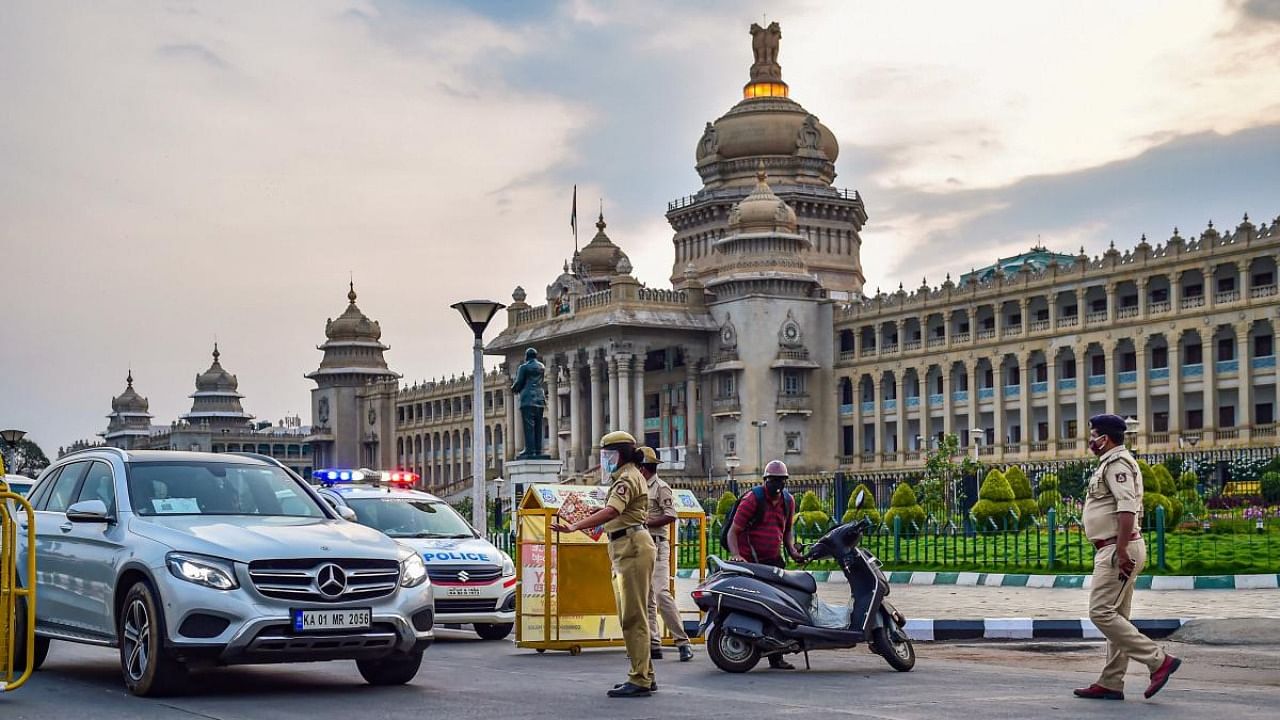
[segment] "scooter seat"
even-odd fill
[[[777,583],[810,594],[815,594],[817,590],[817,584],[815,579],[810,573],[803,571],[792,571],[780,569],[773,566],[746,562],[733,564],[747,569],[755,577],[766,582]]]

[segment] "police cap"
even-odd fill
[[[642,453],[644,458],[641,464],[646,466],[650,465],[657,466],[659,463],[659,459],[655,451],[651,447],[645,446],[641,446],[636,448]]]
[[[1125,420],[1120,416],[1113,414],[1100,414],[1090,418],[1089,422],[1091,427],[1096,430],[1100,434],[1108,436],[1114,439],[1118,437],[1122,439],[1127,428]]]
[[[613,431],[603,436],[600,442],[602,448],[615,445],[628,444],[635,445],[636,441],[633,435],[624,431]]]

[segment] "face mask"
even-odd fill
[[[1090,439],[1088,446],[1089,450],[1096,455],[1102,455],[1105,451],[1102,446],[1104,441],[1104,439],[1100,437]]]
[[[600,464],[602,475],[602,480],[607,482],[614,471],[617,469],[620,457],[619,450],[601,450],[600,457]]]
[[[767,494],[771,497],[776,497],[784,490],[785,480],[781,478],[769,478],[765,480],[764,485]]]

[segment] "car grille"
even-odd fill
[[[435,604],[435,610],[436,614],[493,612],[497,601],[493,599],[436,599]]]
[[[445,565],[445,566],[428,567],[429,578],[433,583],[470,584],[489,583],[501,577],[501,567],[492,565]],[[466,576],[460,576],[463,572]]]
[[[323,603],[344,603],[375,599],[393,593],[398,586],[400,569],[398,561],[369,559],[335,559],[321,558],[255,561],[249,564],[249,575],[256,589],[265,596],[278,599]]]

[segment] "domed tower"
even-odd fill
[[[839,145],[833,133],[790,96],[790,88],[783,80],[778,58],[781,30],[776,21],[765,28],[752,24],[754,61],[741,101],[714,122],[708,122],[695,150],[696,168],[704,184],[701,191],[668,204],[667,218],[674,231],[675,256],[672,283],[683,287],[686,266],[691,262],[702,277],[715,272],[721,257],[713,248],[728,232],[729,215],[735,206],[755,189],[757,168],[762,165],[771,179],[772,190],[796,212],[797,233],[810,240],[801,257],[824,288],[838,296],[860,294],[865,281],[860,262],[860,231],[868,218],[858,193],[833,187]]]
[[[132,449],[145,447],[145,441],[149,437],[151,421],[153,417],[149,412],[149,401],[137,393],[133,386],[133,377],[130,369],[126,379],[126,389],[118,396],[112,398],[112,412],[108,415],[109,423],[106,431],[103,435],[106,444],[124,449]]]
[[[220,365],[220,353],[216,341],[212,353],[213,362],[206,371],[196,376],[196,391],[190,396],[193,400],[192,410],[180,417],[190,424],[205,427],[214,432],[225,430],[241,431],[247,428],[254,416],[244,411],[241,402],[243,395],[238,393],[238,381],[235,375],[229,373]]]
[[[618,274],[617,268],[622,260],[629,258],[605,233],[606,224],[601,211],[596,226],[597,232],[590,242],[575,255],[574,268],[580,278],[586,282],[592,290],[603,290],[609,287],[611,279]]]
[[[326,342],[316,347],[324,353],[319,368],[305,376],[318,386],[312,390],[312,418],[313,434],[310,438],[316,467],[366,467],[381,469],[390,465],[383,456],[391,451],[393,428],[389,425],[393,414],[387,406],[392,404],[399,375],[388,368],[384,354],[390,348],[382,343],[379,323],[368,318],[356,305],[357,295],[353,283],[349,285],[348,306],[341,316],[326,321]]]

